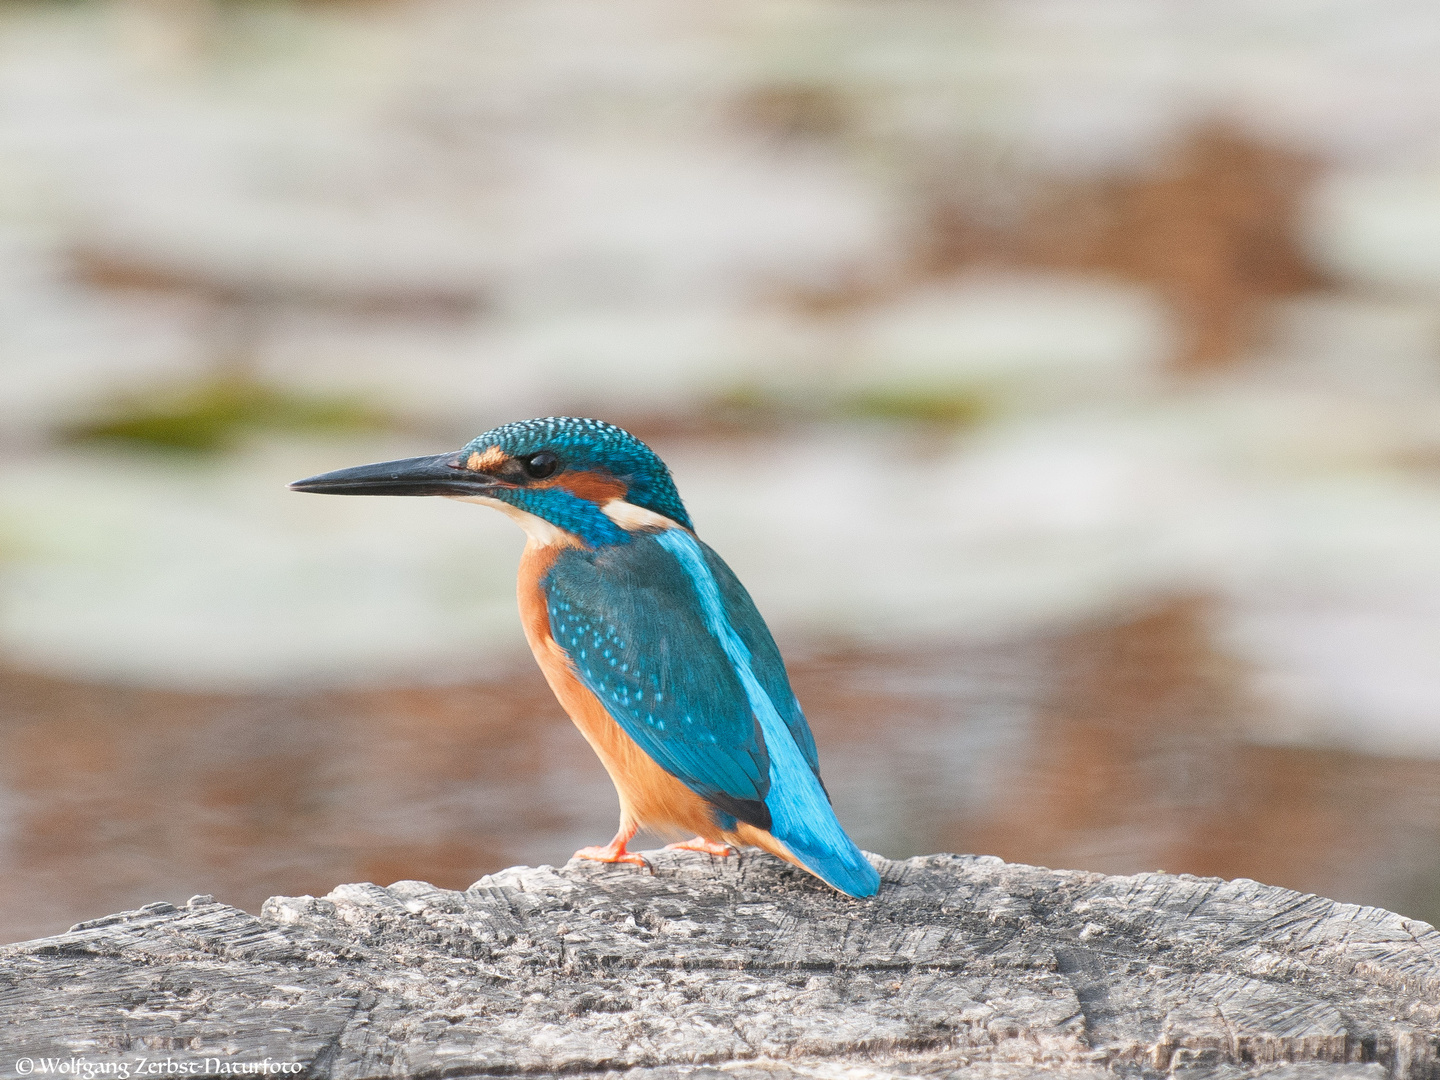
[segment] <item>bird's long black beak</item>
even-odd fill
[[[483,494],[493,488],[497,482],[493,476],[465,468],[460,454],[450,454],[410,458],[361,466],[329,472],[291,483],[288,488],[296,491],[345,495],[380,495],[405,496],[442,495],[446,496]]]

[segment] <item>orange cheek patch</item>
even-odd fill
[[[553,480],[533,486],[559,486],[579,497],[602,505],[610,500],[624,497],[628,490],[627,485],[612,476],[597,472],[582,471],[562,473]]]
[[[497,468],[505,462],[507,456],[496,446],[491,446],[483,452],[472,452],[466,460],[465,467],[472,471],[482,471]]]

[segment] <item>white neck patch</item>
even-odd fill
[[[601,506],[602,512],[624,530],[631,531],[650,529],[660,531],[679,527],[677,522],[665,516],[621,499],[613,499]]]
[[[506,514],[520,526],[531,542],[539,546],[575,546],[580,543],[579,539],[569,532],[537,516],[502,500],[479,495],[473,496],[447,496],[457,501],[464,501],[494,508]],[[601,506],[602,512],[624,530],[631,532],[643,529],[661,531],[680,527],[673,519],[620,499],[613,499]]]

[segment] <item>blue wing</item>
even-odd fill
[[[543,582],[554,638],[567,652],[584,684],[601,699],[618,723],[657,763],[726,813],[772,833],[818,876],[850,895],[872,895],[878,888],[878,875],[840,827],[819,778],[815,745],[771,636],[747,592],[719,557],[685,530],[673,529],[594,550],[565,549]]]
[[[784,722],[810,768],[819,780],[818,754],[813,736],[790,684],[783,660],[768,628],[747,591],[730,568],[712,549],[697,540],[707,567],[718,586],[725,615],[749,653],[751,667],[762,687]]]
[[[768,754],[764,738],[735,670],[709,630],[694,597],[694,588],[681,565],[649,535],[597,550],[565,549],[543,581],[553,638],[565,649],[583,682],[599,698],[620,726],[649,756],[693,790],[739,820],[769,830],[771,823],[764,801],[770,785]]]

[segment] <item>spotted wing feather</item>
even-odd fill
[[[561,552],[543,582],[553,639],[564,649],[582,682],[598,697],[624,731],[661,766],[724,813],[767,831],[772,824],[765,799],[770,787],[770,763],[765,741],[737,674],[695,602],[694,587],[680,564],[651,537],[642,535],[629,543],[592,550],[573,548]]]

